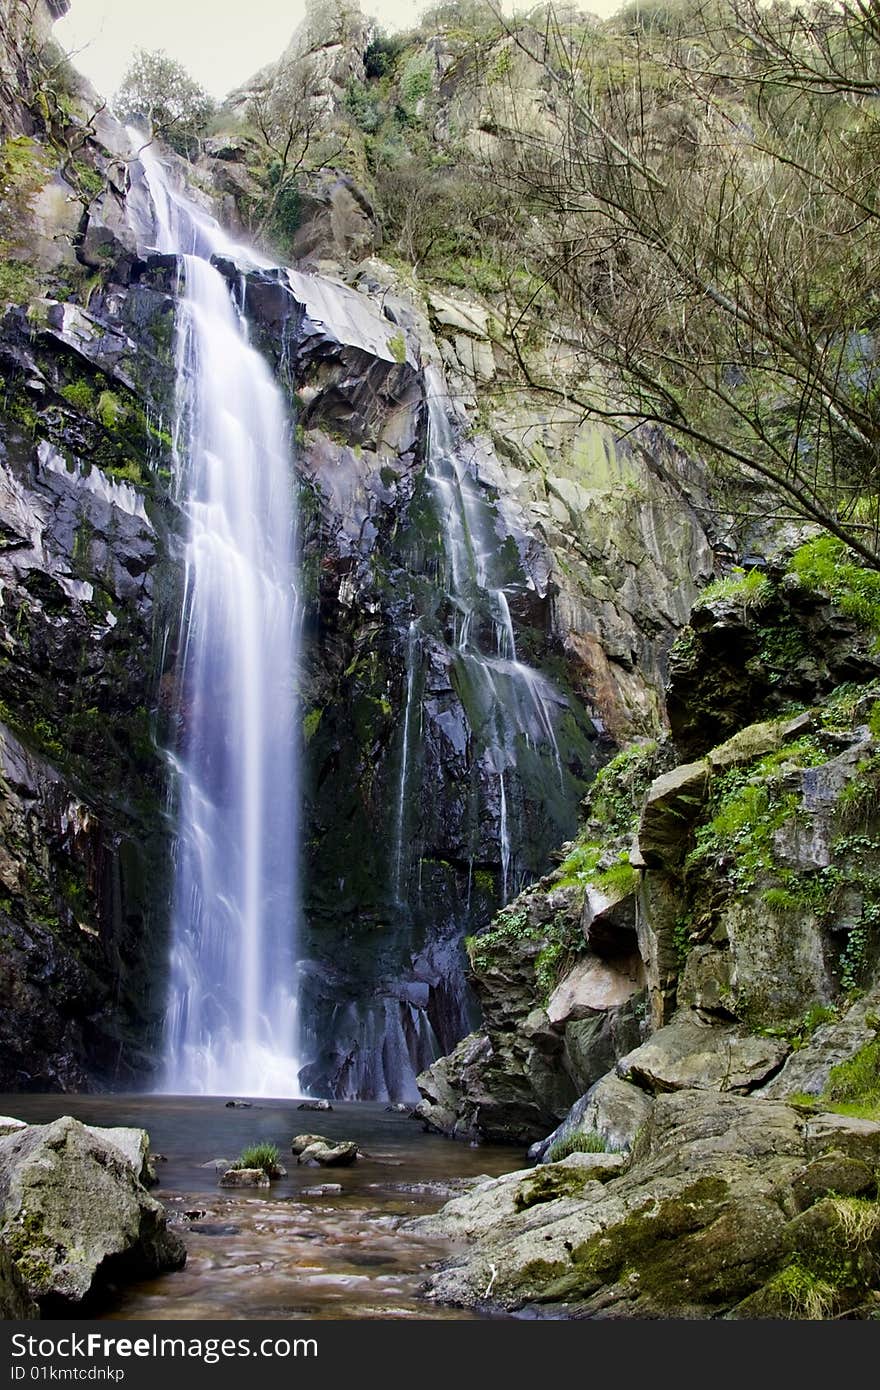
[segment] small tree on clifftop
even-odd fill
[[[135,53],[114,100],[114,107],[120,119],[127,121],[139,116],[148,120],[153,135],[164,140],[179,153],[187,157],[193,154],[215,108],[212,98],[187,72],[181,64],[160,50],[149,52],[139,48]]]

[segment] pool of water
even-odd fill
[[[43,1124],[65,1113],[97,1125],[135,1125],[149,1130],[153,1152],[164,1157],[155,1165],[160,1185],[152,1190],[187,1243],[188,1259],[184,1269],[126,1287],[106,1306],[103,1317],[133,1319],[226,1319],[471,1318],[466,1310],[438,1308],[418,1298],[428,1267],[455,1252],[449,1243],[419,1238],[401,1227],[404,1219],[433,1211],[480,1174],[497,1175],[525,1164],[520,1149],[467,1145],[424,1133],[418,1122],[372,1103],[336,1102],[332,1112],[298,1111],[296,1101],[258,1100],[247,1108],[227,1108],[225,1098],[136,1095],[0,1095],[0,1113]],[[221,1190],[212,1161],[236,1158],[245,1146],[264,1141],[276,1144],[289,1175],[266,1189]],[[299,1133],[318,1133],[332,1140],[356,1140],[366,1154],[351,1168],[302,1168],[290,1153],[290,1138]],[[306,1191],[327,1184],[338,1184],[341,1191],[320,1195]]]

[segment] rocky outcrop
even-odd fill
[[[486,1181],[417,1225],[433,1234],[468,1236],[473,1242],[464,1258],[430,1277],[427,1297],[472,1307],[527,1311],[535,1315],[590,1317],[786,1317],[871,1316],[880,1268],[880,1219],[875,1178],[866,1157],[880,1154],[880,1125],[819,1115],[810,1119],[787,1105],[731,1095],[686,1091],[658,1097],[625,1171],[602,1175],[584,1154],[560,1162]]]
[[[583,888],[554,888],[552,877],[523,893],[513,906],[497,918],[494,930],[471,941],[470,970],[483,1015],[483,1031],[468,1037],[418,1078],[422,1099],[415,1112],[428,1127],[461,1138],[528,1144],[542,1138],[567,1112],[576,1095],[586,1089],[640,1039],[639,1015],[644,982],[631,931],[624,930],[624,949],[603,957],[588,948],[582,926]],[[558,970],[559,960],[570,962],[567,969]]]
[[[143,1188],[129,1153],[131,1131],[123,1131],[116,1141],[113,1130],[94,1131],[67,1116],[47,1125],[28,1126],[0,1139],[0,1237],[31,1294],[44,1313],[56,1316],[93,1302],[108,1285],[182,1266],[186,1251],[180,1238],[166,1227],[164,1209]],[[138,1142],[135,1159],[140,1158],[143,1141]]]

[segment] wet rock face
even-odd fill
[[[165,770],[156,742],[163,637],[176,603],[176,510],[169,499],[173,313],[165,267],[149,268],[123,242],[121,198],[108,184],[92,206],[93,250],[102,244],[101,269],[78,267],[67,240],[66,259],[38,276],[49,295],[5,310],[0,323],[0,357],[4,386],[0,409],[0,818],[0,920],[5,943],[0,965],[5,1006],[0,1024],[0,1084],[8,1089],[84,1090],[97,1078],[131,1084],[149,1068],[161,1017],[170,841],[164,816]],[[33,202],[35,255],[50,241],[42,210],[44,189]],[[95,159],[95,177],[110,180],[111,158],[94,143],[84,146],[82,160]],[[31,157],[53,188],[49,158],[35,140]],[[92,276],[88,308],[77,300],[75,285]],[[53,296],[65,276],[66,298]]]

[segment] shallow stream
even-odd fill
[[[476,1148],[424,1133],[418,1121],[386,1110],[381,1103],[335,1102],[332,1113],[299,1111],[296,1101],[258,1100],[247,1108],[226,1108],[224,1098],[139,1095],[16,1095],[0,1096],[0,1113],[41,1124],[68,1113],[87,1123],[146,1127],[154,1153],[165,1156],[155,1165],[160,1185],[152,1190],[187,1243],[188,1259],[184,1269],[126,1287],[104,1311],[104,1317],[134,1319],[227,1319],[472,1318],[467,1310],[437,1308],[417,1296],[428,1266],[453,1253],[449,1243],[419,1238],[399,1228],[399,1219],[432,1212],[477,1174],[497,1175],[524,1165],[521,1150],[487,1146]],[[264,1141],[276,1144],[289,1175],[267,1189],[220,1190],[212,1160],[236,1158],[245,1146]],[[349,1168],[301,1168],[289,1151],[291,1137],[301,1133],[319,1133],[333,1140],[356,1139],[368,1155]],[[305,1190],[338,1183],[342,1191],[318,1195]]]

